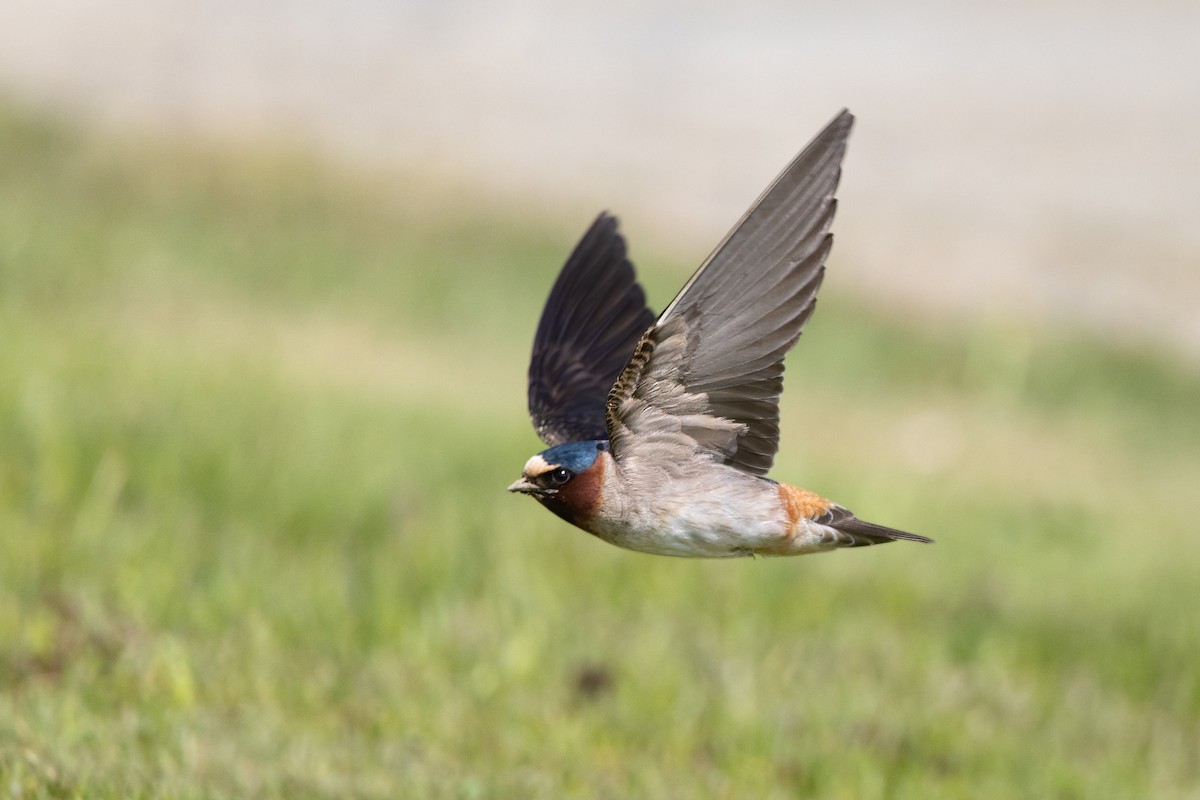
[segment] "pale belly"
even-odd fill
[[[626,502],[611,504],[607,513],[589,520],[588,530],[612,544],[629,549],[653,554],[686,557],[723,558],[756,555],[784,555],[803,551],[795,548],[795,528],[790,524],[776,483],[741,473],[732,476],[718,475],[716,479],[663,482],[652,491],[623,491]]]

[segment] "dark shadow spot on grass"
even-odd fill
[[[592,664],[585,664],[576,669],[572,682],[574,693],[577,698],[588,701],[595,701],[615,691],[615,680],[610,669],[604,665]]]

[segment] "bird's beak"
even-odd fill
[[[536,491],[538,487],[529,481],[524,476],[510,485],[507,489],[507,492],[532,494]]]

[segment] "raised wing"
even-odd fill
[[[772,465],[779,438],[778,400],[782,392],[783,358],[797,340],[814,307],[832,240],[829,230],[836,210],[835,192],[853,116],[844,110],[785,168],[702,265],[642,339],[608,397],[606,421],[614,457],[621,461],[636,451],[663,460],[688,458],[698,451],[746,472],[764,476]]]
[[[528,377],[528,405],[537,435],[551,447],[563,442],[606,438],[605,398],[641,336],[654,324],[654,315],[646,304],[615,217],[602,213],[592,224],[565,263],[551,291],[536,332]]]

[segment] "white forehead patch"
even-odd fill
[[[528,477],[537,477],[552,469],[552,465],[547,463],[540,453],[531,457],[526,463],[523,469],[524,475]]]

